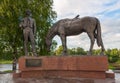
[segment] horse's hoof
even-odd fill
[[[67,56],[69,54],[65,53],[62,53],[62,56]]]

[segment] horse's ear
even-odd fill
[[[74,18],[79,18],[80,15],[79,14]]]

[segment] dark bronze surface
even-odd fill
[[[78,18],[79,16],[78,14],[76,17],[72,19],[66,18],[67,19],[62,19],[53,24],[52,29],[51,27],[47,34],[46,39],[47,50],[50,51],[51,43],[52,45],[52,40],[56,35],[60,36],[62,43],[63,48],[63,52],[62,55],[67,55],[67,38],[65,37],[69,36],[78,35],[84,32],[87,33],[88,36],[90,40],[90,47],[88,53],[88,55],[92,55],[92,52],[95,41],[96,39],[98,47],[101,47],[101,51],[100,55],[104,55],[105,48],[104,47],[101,34],[101,27],[99,19],[95,17],[91,17],[87,16],[87,17]]]
[[[35,39],[36,27],[36,23],[34,18],[32,18],[32,15],[31,10],[26,10],[26,17],[23,18],[19,25],[19,27],[23,30],[24,44],[24,48],[25,56],[26,56],[30,55],[28,54],[28,50],[27,46],[28,42],[31,42],[32,51],[34,56],[38,56],[37,55],[35,47]]]

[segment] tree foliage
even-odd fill
[[[78,47],[76,48],[68,49],[68,53],[71,55],[86,55],[88,53],[82,48]]]
[[[120,60],[120,50],[119,50],[115,48],[116,49],[109,49],[105,52],[108,57],[109,62],[111,63],[118,62],[116,61]]]
[[[79,47],[75,48],[68,49],[68,54],[71,55],[86,55],[87,53],[88,52],[84,51],[84,49]],[[58,49],[55,50],[55,55],[61,55],[63,50],[63,47],[61,46],[59,46]]]
[[[51,50],[50,55],[55,55],[55,53],[54,52],[57,46],[57,43],[54,39],[52,42],[52,45],[50,49]]]
[[[105,55],[108,56],[108,60],[110,63],[114,63],[118,61],[119,59],[120,61],[120,49],[114,48],[116,49],[108,49],[105,51]],[[78,48],[74,48],[68,49],[68,54],[71,55],[86,55],[87,54],[87,50],[86,52],[83,48],[77,47]],[[61,55],[63,50],[63,47],[61,46],[59,46],[57,50],[56,48],[55,54],[57,55]],[[101,51],[100,49],[95,49],[97,50],[93,50],[93,55],[99,55]]]
[[[54,54],[57,55],[61,55],[63,50],[63,47],[61,46],[59,46],[58,49],[56,49]]]
[[[20,20],[24,17],[25,11],[26,9],[30,9],[32,11],[32,15],[34,19],[35,18],[37,26],[36,39],[36,44],[38,55],[44,55],[46,54],[45,47],[45,37],[48,30],[53,22],[54,19],[55,21],[56,16],[56,12],[52,10],[52,8],[53,0],[0,0],[0,32],[0,56],[3,55],[8,54],[6,53],[17,55],[19,57],[21,55],[23,55],[23,35],[22,30],[18,27],[19,25]]]

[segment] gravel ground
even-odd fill
[[[42,78],[38,79],[34,78],[25,78],[27,79],[21,78],[12,78],[12,74],[8,73],[9,74],[0,74],[0,83],[120,83],[120,73],[116,73],[115,75],[115,79],[109,79],[111,78],[103,79],[96,79],[82,78]]]

